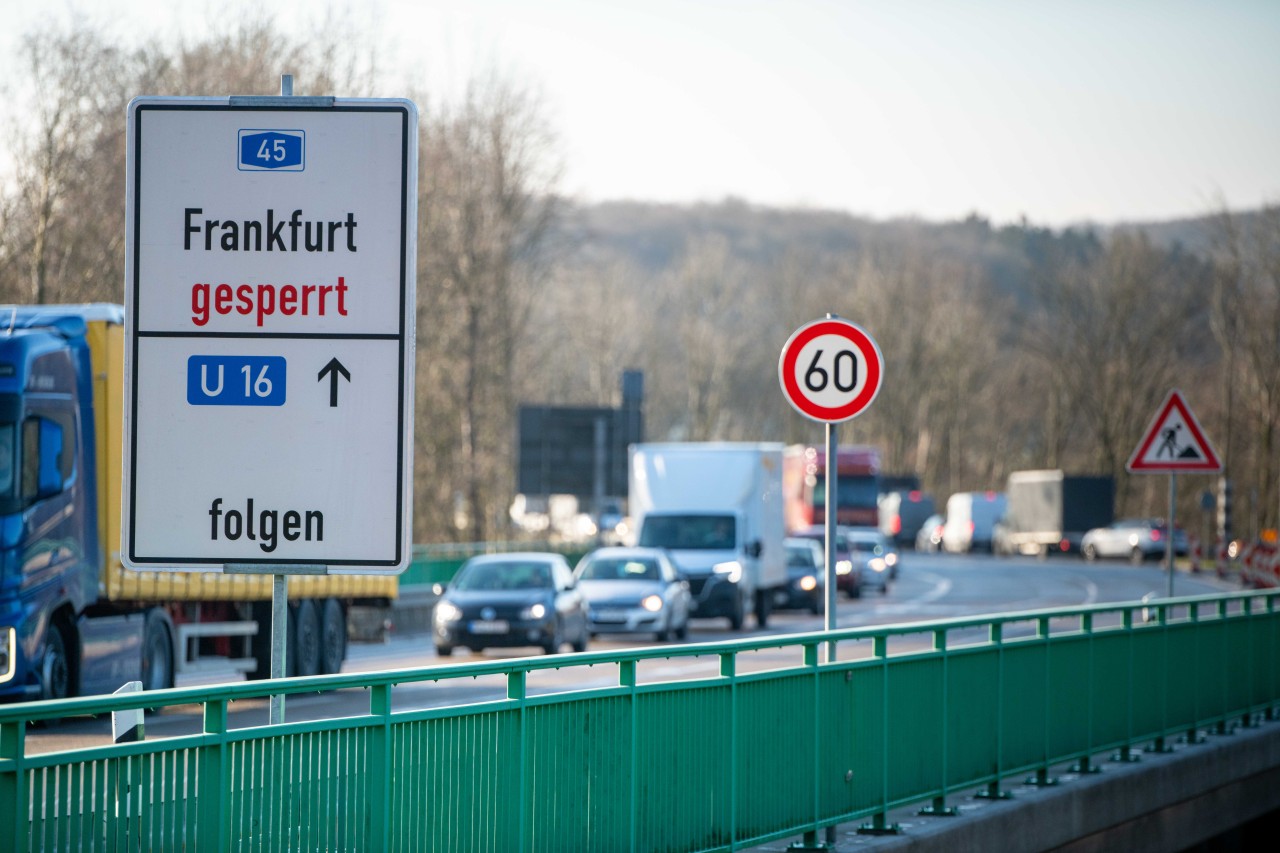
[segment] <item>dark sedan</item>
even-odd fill
[[[567,641],[576,652],[585,650],[588,640],[588,609],[586,600],[564,558],[558,554],[540,553],[509,553],[474,557],[463,565],[436,604],[433,619],[433,638],[438,655],[447,656],[459,645],[477,651],[490,647],[540,646],[547,654],[555,654]]]

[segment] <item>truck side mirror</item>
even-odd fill
[[[745,552],[748,557],[757,558],[761,555],[763,548],[760,540],[754,540],[746,545]]]

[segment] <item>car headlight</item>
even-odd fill
[[[441,622],[449,622],[458,621],[462,616],[461,610],[455,605],[447,601],[440,601],[436,604],[434,613],[436,621]]]
[[[520,616],[520,620],[539,620],[545,617],[547,610],[545,605],[541,603],[536,603],[522,610]]]
[[[651,612],[658,612],[662,610],[664,603],[662,597],[656,594],[645,597],[639,604],[644,609]]]
[[[737,561],[731,561],[715,565],[713,569],[715,573],[722,576],[730,583],[737,583],[741,580],[742,574],[742,565]]]
[[[817,588],[817,582],[815,577],[811,575],[804,575],[799,581],[799,585],[800,589],[807,592],[812,591]]]
[[[891,552],[884,557],[886,565],[891,567],[897,564],[898,558],[897,554]]]
[[[836,573],[839,575],[846,575],[852,573],[852,562],[849,560],[839,560],[836,565]]]
[[[876,572],[883,572],[886,568],[886,561],[882,558],[877,557],[871,559],[868,563],[869,568]]]

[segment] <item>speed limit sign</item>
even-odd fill
[[[838,423],[851,419],[862,413],[874,400],[881,386],[883,359],[876,341],[855,323],[833,316],[803,325],[793,333],[782,349],[779,364],[779,377],[783,392],[793,407],[804,416],[819,422]]]

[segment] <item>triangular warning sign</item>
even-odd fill
[[[1161,406],[1127,464],[1127,470],[1136,473],[1219,472],[1223,469],[1219,458],[1204,434],[1202,428],[1179,391],[1174,389]]]

